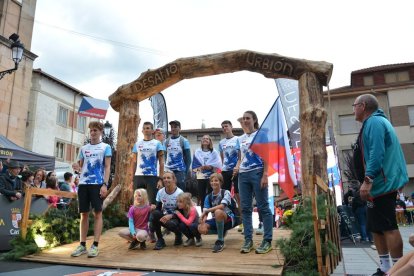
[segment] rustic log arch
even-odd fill
[[[326,169],[325,126],[327,116],[323,104],[322,86],[328,84],[332,73],[333,65],[322,61],[313,61],[286,57],[276,54],[268,54],[246,50],[228,52],[178,59],[159,68],[143,72],[135,81],[121,86],[109,98],[111,106],[120,113],[119,118],[115,182],[120,188],[115,189],[107,200],[107,204],[111,202],[119,191],[121,191],[121,206],[124,210],[132,197],[130,187],[132,179],[130,164],[130,151],[137,138],[137,131],[140,119],[139,114],[139,102],[156,94],[182,80],[235,72],[244,70],[259,73],[268,78],[289,78],[299,80],[300,90],[301,132],[307,134],[302,136],[302,164],[303,195],[310,195],[310,186],[312,182],[312,176],[316,174],[327,180]]]

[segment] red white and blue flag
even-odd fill
[[[83,97],[83,99],[80,106],[78,112],[80,117],[81,116],[90,117],[100,119],[105,119],[107,111],[109,107],[109,101],[97,99],[89,97]]]
[[[295,174],[292,155],[287,134],[287,130],[285,118],[281,104],[280,96],[278,97],[257,133],[250,146],[250,149],[262,158],[267,163],[269,176],[278,173],[278,184],[291,200],[295,194],[294,186],[297,184]]]

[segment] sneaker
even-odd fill
[[[71,254],[72,257],[77,257],[79,256],[87,253],[86,247],[81,245],[79,245]]]
[[[238,232],[242,232],[243,230],[243,224],[240,224],[238,228]]]
[[[216,253],[219,252],[223,251],[224,247],[224,241],[218,240],[214,243],[216,244],[213,246],[212,252]]]
[[[370,246],[372,250],[377,250],[375,245],[372,245]]]
[[[249,253],[253,248],[253,241],[250,239],[246,239],[244,242],[244,243],[240,250],[241,253]]]
[[[130,244],[128,249],[131,250],[136,249],[139,244],[138,240],[134,239]]]
[[[178,246],[183,244],[182,236],[180,235],[176,235],[175,237],[174,246]]]
[[[379,268],[377,268],[377,271],[373,274],[371,275],[374,276],[379,276],[388,275]]]
[[[195,244],[194,238],[189,238],[191,239],[187,239],[184,243],[184,247],[187,247]]]
[[[142,250],[146,249],[146,242],[144,241],[142,242],[140,242],[140,249],[144,249]]]
[[[195,245],[197,247],[201,247],[203,243],[202,242],[202,238],[200,237],[201,238],[196,238]]]
[[[154,250],[160,250],[164,248],[165,246],[166,248],[166,245],[164,239],[161,238],[160,240],[159,238],[155,245]]]
[[[263,240],[261,244],[255,251],[256,254],[265,254],[271,251],[272,249],[272,247],[271,242],[267,241],[268,240]]]
[[[97,257],[99,253],[99,250],[97,246],[92,245],[89,251],[88,252],[88,257],[90,258]]]
[[[263,235],[263,233],[264,233],[262,224],[259,224],[258,230],[257,228],[256,231],[256,235]]]
[[[164,228],[163,232],[162,230],[162,235],[165,236],[169,235],[171,232],[171,231],[166,228]]]

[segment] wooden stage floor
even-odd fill
[[[100,252],[99,256],[95,258],[89,258],[85,255],[78,257],[71,257],[70,254],[78,244],[78,242],[61,246],[21,258],[28,261],[83,266],[126,269],[183,273],[226,275],[282,275],[284,259],[280,251],[273,245],[274,250],[264,255],[257,254],[253,251],[248,254],[240,254],[239,250],[243,242],[243,235],[233,228],[225,238],[225,249],[219,253],[212,253],[211,249],[216,239],[217,235],[203,235],[203,247],[193,247],[173,246],[174,234],[170,234],[165,237],[167,247],[160,251],[152,250],[155,244],[147,243],[147,250],[128,250],[128,243],[117,235],[120,228],[115,228],[105,232],[102,236],[99,244]],[[274,240],[291,235],[289,230],[274,229]],[[254,235],[254,243],[258,246],[264,236]],[[88,237],[87,247],[92,243],[93,237]]]

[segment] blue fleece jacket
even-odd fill
[[[363,128],[362,143],[365,167],[365,174],[374,180],[370,195],[376,197],[399,189],[408,183],[408,177],[405,160],[398,138],[393,127],[380,108],[363,122]]]

